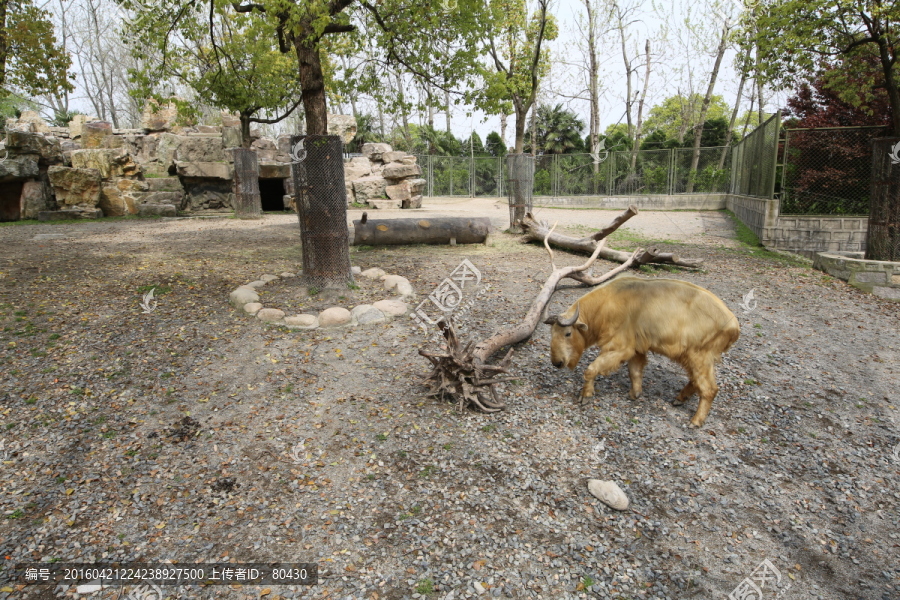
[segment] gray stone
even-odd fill
[[[84,124],[89,122],[98,120],[98,118],[94,116],[82,115],[76,114],[71,121],[68,122],[69,135],[72,139],[79,138],[82,134],[82,129]]]
[[[373,307],[379,310],[387,316],[400,316],[406,313],[408,309],[408,305],[402,301],[394,300],[383,300],[373,303]]]
[[[405,181],[398,184],[386,186],[385,191],[388,197],[393,200],[402,201],[407,201],[410,199],[411,195],[409,184]]]
[[[183,192],[183,188],[180,179],[177,177],[156,177],[152,178],[147,178],[144,180],[147,185],[148,191],[155,192]]]
[[[331,307],[321,312],[318,317],[320,327],[335,327],[345,325],[351,321],[351,315],[350,311],[342,307]]]
[[[43,165],[58,164],[63,163],[63,157],[60,142],[56,137],[48,137],[35,133],[29,133],[10,129],[7,133],[5,147],[10,156],[23,155],[39,155],[39,163]]]
[[[413,289],[411,285],[408,281],[402,281],[398,282],[394,290],[398,295],[404,298],[415,295]]]
[[[53,187],[57,202],[62,208],[81,205],[93,208],[99,204],[101,189],[101,174],[97,169],[64,167],[60,166],[50,166],[47,171],[50,183]]]
[[[232,305],[238,308],[242,308],[245,304],[259,301],[259,296],[253,288],[245,286],[240,286],[230,293],[229,299]]]
[[[361,154],[370,161],[377,162],[382,161],[382,155],[386,152],[391,152],[392,150],[391,145],[384,143],[366,143],[362,145]]]
[[[366,201],[371,208],[382,210],[397,209],[401,207],[401,201],[386,199],[370,199]]]
[[[378,279],[386,275],[386,273],[382,268],[373,267],[360,272],[361,276],[371,279]]]
[[[588,481],[588,489],[591,494],[612,508],[619,510],[626,510],[629,505],[629,499],[621,489],[615,482],[593,479]]]
[[[361,203],[366,202],[371,199],[381,198],[385,198],[385,189],[388,183],[384,178],[375,175],[371,175],[358,179],[353,182],[353,188],[356,201]]]
[[[142,217],[154,216],[165,217],[177,217],[177,210],[174,205],[166,204],[143,204],[138,207],[138,215]]]
[[[310,329],[316,328],[320,325],[318,319],[315,315],[307,314],[300,314],[296,315],[288,316],[284,318],[284,323],[289,327],[295,328]]]
[[[360,325],[367,325],[385,322],[387,319],[384,313],[378,309],[372,307],[371,309],[363,313],[357,317],[357,323]]]
[[[356,275],[360,275],[362,271],[360,267],[356,266],[351,266],[351,274]]]
[[[246,283],[247,287],[251,287],[255,289],[261,287],[265,286],[267,282],[261,279],[260,280],[256,280],[251,282],[247,284]]]
[[[274,141],[268,138],[262,138],[255,141],[251,145],[251,149],[257,153],[257,158],[259,163],[268,162],[268,163],[275,162],[278,149]]]
[[[42,180],[28,181],[24,182],[21,194],[21,217],[24,219],[33,219],[37,218],[39,212],[47,210],[50,206],[52,191],[48,181]]]
[[[393,161],[398,161],[402,158],[408,154],[402,151],[391,151],[383,153],[381,159],[385,164],[395,162]]]
[[[259,278],[261,281],[268,282],[274,281],[279,279],[279,277],[275,275],[269,274],[264,274]]]
[[[167,131],[175,128],[178,118],[178,109],[174,102],[169,102],[164,105],[160,105],[155,99],[149,99],[145,105],[141,121],[141,128],[147,131]]]
[[[183,177],[209,178],[231,180],[233,176],[233,167],[230,163],[222,162],[176,162],[176,166],[178,174]]]
[[[233,148],[242,146],[242,137],[240,127],[223,127],[221,132],[222,138],[222,144],[224,148]]]
[[[296,274],[291,272],[283,272],[278,276],[281,278],[291,278],[296,277]]]
[[[402,202],[402,208],[407,209],[414,209],[421,208],[422,202],[422,195],[415,195],[408,200]]]
[[[243,309],[247,314],[252,315],[256,315],[263,307],[262,303],[256,302],[251,302],[244,305]]]
[[[420,195],[425,189],[428,182],[424,179],[418,178],[420,179],[413,179],[407,180],[403,183],[406,183],[409,189],[410,195]]]
[[[198,133],[205,134],[221,134],[222,127],[218,126],[200,125],[196,126]]]
[[[345,162],[344,164],[345,182],[351,182],[367,176],[372,173],[371,163],[365,157],[355,157],[349,162]]]
[[[275,163],[259,163],[259,179],[287,179],[291,177],[291,168],[289,164]]]
[[[409,285],[409,281],[404,277],[397,275],[389,275],[383,278],[384,288],[389,291],[394,289],[399,283],[403,282]]]
[[[8,158],[0,163],[0,180],[25,179],[36,178],[40,174],[38,160],[30,156],[19,156],[21,157]]]
[[[280,321],[284,319],[285,315],[284,311],[278,309],[270,308],[263,308],[256,313],[256,317],[261,320],[267,322],[275,322]]]
[[[327,134],[341,137],[343,144],[348,144],[355,138],[357,131],[357,123],[355,118],[351,115],[345,115],[327,114]]]
[[[102,214],[100,210],[96,210],[93,216],[89,215],[89,211],[67,210],[61,210],[59,211],[40,211],[38,214],[38,220],[42,222],[69,220],[76,220],[84,218],[99,218]]]
[[[82,126],[81,143],[83,149],[98,149],[106,147],[106,139],[112,135],[112,124],[104,121],[94,121],[86,123]]]
[[[360,315],[373,308],[370,304],[363,304],[355,307],[351,310],[351,319],[355,322]]]
[[[382,177],[389,179],[401,179],[414,176],[419,176],[421,173],[421,168],[417,165],[409,165],[398,163],[392,163],[385,166],[382,172]]]
[[[103,148],[99,149],[84,149],[71,151],[71,167],[86,169],[95,169],[99,171],[103,179],[108,179],[116,177],[137,177],[142,170],[125,148],[112,149]]]

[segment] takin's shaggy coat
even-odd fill
[[[599,375],[607,376],[619,369],[623,362],[628,362],[632,400],[642,394],[642,379],[648,351],[663,355],[683,366],[690,380],[672,403],[677,406],[682,404],[695,393],[699,393],[700,402],[690,424],[698,428],[704,424],[718,390],[715,378],[715,365],[741,334],[738,320],[722,301],[710,291],[688,282],[669,279],[643,279],[624,275],[598,287],[586,294],[560,315],[551,316],[544,322],[552,325],[551,361],[555,367],[575,369],[585,349],[597,345],[602,352],[585,371],[581,400],[593,397],[595,378]]]

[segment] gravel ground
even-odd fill
[[[661,248],[707,260],[703,271],[649,269],[644,276],[681,278],[706,287],[721,297],[741,321],[742,335],[717,370],[721,389],[703,429],[688,429],[697,398],[678,408],[668,405],[686,380],[675,364],[653,356],[646,370],[643,399],[629,401],[627,369],[599,381],[593,403],[575,405],[583,370],[598,350],[589,351],[576,372],[554,370],[549,363],[549,326],[516,349],[506,411],[492,416],[458,411],[451,401],[425,397],[421,381],[429,369],[416,350],[437,345],[404,319],[361,329],[293,331],[263,325],[227,305],[228,291],[263,274],[297,270],[300,256],[295,218],[269,215],[259,223],[214,218],[1,227],[0,332],[0,556],[5,566],[25,561],[317,562],[321,581],[315,586],[163,587],[170,598],[458,599],[463,598],[721,598],[755,574],[765,598],[900,599],[900,434],[897,423],[900,305],[866,295],[799,262],[739,247],[721,213],[640,214],[610,245],[629,250],[641,235],[672,240]],[[423,299],[465,257],[480,269],[484,289],[462,322],[463,336],[479,340],[522,316],[550,270],[544,249],[501,234],[493,246],[383,248],[351,253],[353,264],[405,275]],[[590,478],[615,480],[632,499],[629,511],[614,512],[586,492]],[[565,220],[576,235],[609,222],[615,211],[544,211],[541,218]],[[0,599],[74,597],[75,588],[22,588],[11,581],[0,571]],[[154,598],[132,587],[101,590],[90,598]],[[138,305],[149,286],[157,287],[158,308],[145,315]],[[555,295],[552,309],[563,308],[587,290],[566,290]],[[763,581],[757,568],[766,560],[778,571]],[[750,289],[757,303],[751,312],[740,307]],[[584,260],[557,251],[558,265]],[[671,221],[671,231],[639,224]]]

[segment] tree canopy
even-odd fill
[[[649,115],[644,124],[644,129],[649,137],[656,131],[661,131],[665,139],[677,140],[679,146],[684,144],[687,134],[697,126],[703,100],[703,95],[694,93],[688,96],[678,95],[672,96],[650,109]],[[721,95],[712,95],[706,118],[707,120],[728,118],[730,109]]]
[[[577,116],[573,111],[565,109],[561,103],[554,106],[544,105],[538,106],[535,122],[536,134],[530,127],[526,133],[529,150],[533,135],[536,139],[537,147],[542,154],[558,154],[584,152],[584,148],[581,136],[585,126],[584,121]]]
[[[72,83],[73,76],[68,73],[71,59],[56,39],[49,13],[33,4],[32,0],[0,0],[0,97],[15,91],[31,96],[49,95],[62,90],[70,91],[75,88]]]

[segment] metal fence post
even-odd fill
[[[779,109],[774,116],[773,152],[771,181],[770,188],[768,191],[768,199],[774,199],[774,195],[777,172],[779,138],[781,123],[781,110]]]

